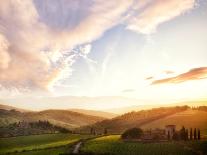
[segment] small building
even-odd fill
[[[169,134],[169,138],[172,139],[174,134],[176,130],[176,125],[166,125],[165,128],[165,135],[168,137]]]
[[[166,140],[165,131],[166,130],[162,129],[156,128],[157,129],[152,129],[144,131],[144,133],[141,138],[142,141],[145,142],[153,142]]]

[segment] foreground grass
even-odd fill
[[[175,142],[155,143],[148,143],[128,142],[123,142],[118,135],[115,135],[111,136],[107,136],[99,138],[94,139],[87,142],[84,146],[81,151],[84,153],[103,154],[122,155],[138,155],[136,154],[143,155],[194,155],[195,153],[190,147],[181,145],[179,143]],[[192,143],[187,143],[187,144],[195,145],[198,147],[202,145]],[[199,149],[204,149],[206,145],[201,147],[204,147]]]
[[[50,148],[46,149],[38,150],[29,151],[16,153],[12,153],[12,155],[57,155],[65,153],[69,153],[73,150],[71,150],[72,148],[70,144],[66,146],[63,146],[55,148]]]
[[[44,151],[48,152],[52,151],[48,148],[54,148],[56,151],[64,150],[64,146],[72,144],[80,140],[81,139],[89,138],[91,136],[86,135],[70,134],[46,134],[44,135],[38,135],[24,136],[8,138],[0,138],[0,154],[3,154],[11,152],[22,152],[22,155],[24,151],[25,153],[25,155],[28,150],[29,152],[27,153],[32,154],[31,150],[36,151]],[[58,147],[63,147],[59,149]],[[41,154],[45,154],[47,153],[43,153]]]

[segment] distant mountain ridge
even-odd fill
[[[11,106],[3,104],[0,104],[0,109],[9,110],[13,110],[13,109],[18,111],[21,112],[28,112],[32,110],[21,109],[23,108],[18,108]]]
[[[136,111],[154,108],[163,107],[187,105],[190,106],[199,106],[206,105],[207,107],[207,98],[205,98],[198,100],[193,100],[179,101],[156,103],[155,101],[147,100],[142,100],[131,98],[116,96],[99,96],[95,97],[73,96],[61,96],[59,97],[47,97],[39,98],[35,97],[31,98],[14,98],[0,99],[0,103],[4,103],[7,105],[11,105],[9,106],[15,105],[18,107],[23,107],[23,109],[29,109],[33,111],[36,111],[50,109],[83,109],[107,112],[119,115],[122,114],[132,111]],[[34,108],[34,105],[38,105],[36,106]],[[37,106],[40,105],[42,106]]]
[[[200,100],[190,101],[176,102],[165,104],[157,104],[153,105],[155,104],[139,105],[130,106],[118,108],[107,109],[103,111],[112,112],[118,115],[126,113],[133,111],[137,111],[150,109],[155,108],[164,107],[181,106],[187,105],[192,107],[201,106],[207,106],[207,99],[205,100]]]
[[[98,96],[94,97],[80,96],[59,96],[55,97],[35,97],[15,98],[11,98],[1,99],[2,103],[7,103],[10,105],[15,105],[19,107],[23,107],[27,109],[35,110],[35,111],[39,110],[52,109],[86,109],[104,111],[109,108],[112,109],[112,108],[123,107],[139,104],[150,104],[150,105],[154,102],[149,101],[145,101],[132,98],[130,98],[119,96]],[[34,107],[35,104],[44,105],[48,105],[44,107],[38,105]]]

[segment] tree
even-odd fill
[[[189,138],[188,129],[186,129],[185,134],[186,132],[185,136],[185,140],[188,140],[189,139],[188,136]]]
[[[190,128],[190,140],[194,139],[193,138],[192,128]]]
[[[90,134],[93,134],[93,130],[94,130],[91,126],[90,130]]]
[[[96,135],[96,132],[94,128],[93,131],[93,135]]]
[[[142,129],[138,128],[132,128],[127,130],[121,135],[122,139],[136,139],[141,137],[143,133]]]
[[[198,140],[200,140],[200,129],[198,129]]]
[[[175,132],[173,135],[172,139],[175,140],[179,140],[179,135]]]
[[[180,131],[180,136],[181,140],[185,140],[186,138],[186,131],[184,127],[184,125]]]
[[[197,139],[197,135],[196,128],[194,130],[194,140],[196,140]]]
[[[108,133],[107,128],[104,128],[104,134],[106,135]]]
[[[167,138],[168,136],[168,140],[170,140],[170,134],[168,130]]]

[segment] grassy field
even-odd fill
[[[0,154],[4,154],[10,152],[21,152],[22,155],[24,151],[24,155],[25,154],[29,153],[30,154],[37,154],[39,149],[39,152],[45,152],[41,154],[52,154],[49,152],[60,152],[65,150],[65,146],[67,145],[68,146],[73,143],[78,141],[78,140],[87,138],[92,137],[88,135],[68,134],[46,134],[44,135],[40,135],[24,136],[8,138],[0,138]],[[50,150],[50,149],[54,149],[55,150]]]
[[[84,153],[104,154],[125,155],[138,155],[136,154],[143,155],[195,155],[195,150],[192,150],[191,146],[192,147],[197,149],[196,151],[202,150],[202,151],[206,153],[205,150],[207,143],[207,142],[202,142],[202,145],[196,142],[188,142],[183,144],[179,144],[179,142],[175,142],[155,143],[148,143],[128,142],[123,142],[118,135],[114,135],[112,136],[107,136],[99,138],[94,139],[87,142],[81,150]]]
[[[46,149],[38,150],[29,151],[16,153],[12,153],[12,155],[58,155],[62,153],[67,153],[71,152],[71,147],[70,145],[66,145],[68,146],[64,146],[55,148],[50,148]]]

